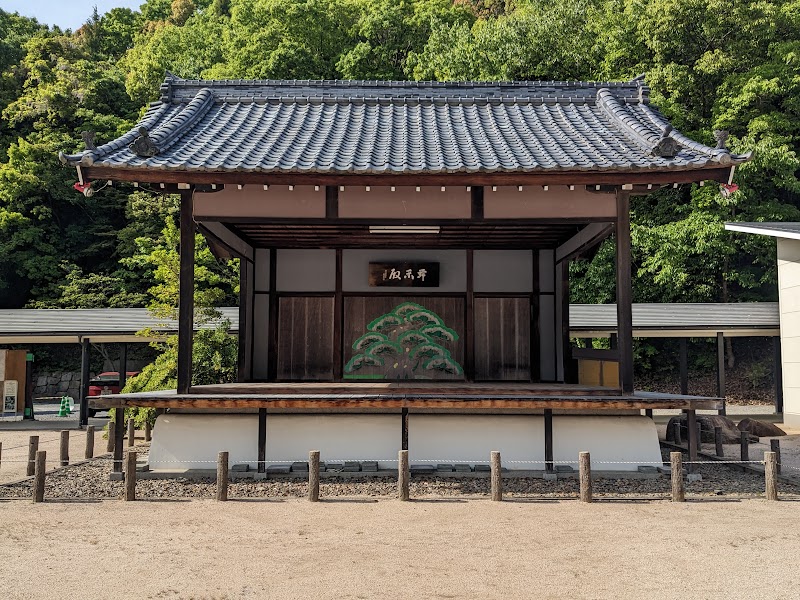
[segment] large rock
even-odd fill
[[[741,434],[735,423],[727,417],[716,415],[696,415],[697,422],[701,424],[701,434],[703,443],[715,443],[714,428],[719,426],[722,431],[722,443],[725,444],[739,443]],[[681,437],[684,444],[688,438],[687,419],[685,414],[679,416],[671,418],[668,424],[666,434],[666,441],[670,442],[674,442],[674,422],[681,422]]]
[[[745,431],[756,437],[773,437],[786,435],[786,433],[774,424],[769,422],[762,421],[746,418],[740,421],[737,428],[741,431]]]

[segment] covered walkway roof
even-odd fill
[[[0,310],[0,344],[26,344],[79,343],[85,336],[95,343],[146,342],[151,340],[135,334],[148,327],[160,333],[177,333],[177,321],[156,319],[145,308],[107,308],[103,309],[16,309]],[[635,337],[713,337],[720,331],[727,336],[779,336],[779,315],[777,303],[734,303],[724,304],[677,303],[673,304],[633,304],[633,333]],[[616,332],[616,306],[612,304],[601,305],[573,304],[570,308],[570,330],[573,337],[607,337]],[[238,333],[239,308],[235,307],[220,308],[223,317],[230,320],[232,333]]]

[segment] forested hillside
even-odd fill
[[[714,146],[714,129],[729,130],[728,146],[735,152],[754,151],[754,161],[736,171],[738,190],[725,198],[716,186],[672,188],[632,201],[636,302],[776,300],[773,241],[758,237],[726,233],[722,223],[732,220],[800,220],[800,164],[796,153],[800,137],[800,0],[744,2],[724,0],[258,0],[148,0],[138,11],[115,9],[104,15],[87,15],[86,25],[74,32],[49,29],[28,18],[0,12],[0,308],[28,306],[145,306],[161,293],[154,271],[171,268],[167,256],[174,243],[175,200],[118,186],[88,198],[72,189],[76,172],[59,164],[57,152],[82,149],[81,131],[94,131],[99,144],[126,131],[156,94],[166,69],[184,78],[320,78],[476,80],[541,79],[622,80],[644,74],[653,91],[653,101],[683,133]],[[591,264],[574,264],[573,302],[613,302],[613,245],[603,247]],[[221,275],[224,286],[214,301],[235,302],[233,283]]]

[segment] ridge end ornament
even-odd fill
[[[85,146],[85,150],[90,151],[98,149],[95,142],[95,137],[96,133],[93,131],[87,131],[81,131],[81,137],[83,141]]]
[[[155,144],[149,136],[148,130],[144,127],[139,127],[139,136],[131,143],[129,147],[132,152],[138,156],[145,158],[156,156],[159,152],[159,148]]]
[[[714,130],[713,133],[715,139],[717,143],[715,148],[718,150],[723,150],[727,151],[728,149],[726,145],[727,140],[730,134],[727,130]]]
[[[667,125],[663,131],[660,139],[653,147],[651,151],[654,156],[666,158],[671,158],[677,155],[680,150],[681,146],[677,141],[673,139],[670,135],[673,130],[672,125]]]

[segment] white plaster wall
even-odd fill
[[[491,450],[499,450],[506,467],[511,470],[543,470],[543,463],[515,463],[511,461],[544,461],[544,427],[542,415],[451,415],[411,414],[409,418],[409,452],[411,461],[425,464],[488,461]],[[401,418],[399,414],[324,414],[318,415],[268,414],[266,464],[288,463],[307,460],[309,450],[320,450],[322,461],[377,460],[382,468],[396,468],[396,458],[401,442]],[[159,416],[154,429],[149,461],[153,470],[214,469],[218,451],[229,451],[231,464],[248,463],[255,468],[257,457],[257,415],[168,414]],[[583,450],[591,451],[594,470],[636,470],[639,465],[661,466],[661,458],[655,426],[650,418],[637,416],[554,416],[553,423],[555,460],[577,461],[578,453]],[[597,461],[618,461],[625,464],[603,464]]]
[[[784,403],[784,422],[791,426],[800,426],[800,240],[778,238],[777,243],[779,298]]]
[[[488,462],[491,450],[499,450],[503,461],[523,460],[544,461],[544,425],[542,416],[528,415],[446,415],[410,414],[409,419],[409,461],[427,464]],[[542,470],[542,464],[506,464],[508,468]]]
[[[663,466],[655,423],[650,418],[639,416],[556,416],[553,420],[554,461],[574,461],[573,466],[577,468],[579,451],[590,451],[593,470],[636,471],[638,466]],[[599,464],[603,461],[616,462],[619,464]]]
[[[276,276],[276,286],[278,291],[297,292],[331,292],[335,290],[336,260],[336,251],[329,249],[277,249]]]
[[[256,292],[269,291],[270,275],[270,251],[266,249],[255,249],[254,258],[254,289]]]
[[[532,279],[533,275],[532,254],[531,250],[475,250],[473,254],[474,282],[474,292],[513,293],[530,293],[532,289]]]

